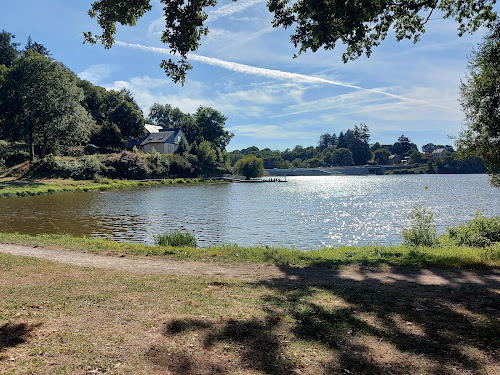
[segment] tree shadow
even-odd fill
[[[424,372],[428,374],[469,373],[486,374],[485,365],[500,363],[500,278],[485,278],[478,280],[466,272],[443,270],[427,270],[420,272],[410,272],[404,269],[392,270],[391,277],[380,278],[380,274],[369,270],[356,272],[356,277],[348,277],[338,269],[329,269],[282,267],[287,276],[257,283],[268,287],[272,292],[264,297],[264,302],[277,308],[287,307],[287,313],[297,322],[292,329],[297,338],[320,344],[339,355],[337,360],[330,363],[330,371],[360,374],[403,374]],[[318,296],[326,293],[341,302],[338,307],[322,303]],[[422,285],[422,274],[433,280],[434,285]]]
[[[163,330],[164,342],[150,348],[149,359],[156,365],[173,374],[213,374],[247,372],[270,374],[312,373],[317,374],[425,374],[436,375],[459,374],[500,374],[500,272],[488,271],[474,272],[434,269],[347,270],[342,268],[294,267],[282,266],[283,276],[246,284],[249,288],[258,288],[265,293],[260,297],[262,318],[229,320],[203,319],[176,319],[166,322]],[[319,354],[297,354],[297,348],[319,350]],[[284,336],[300,341],[300,345],[292,348]],[[312,364],[308,369],[302,365],[304,356]]]
[[[259,371],[260,373],[281,375],[290,374],[297,365],[282,356],[280,340],[276,331],[280,324],[280,317],[269,317],[263,321],[256,318],[245,320],[210,321],[198,319],[178,319],[167,322],[162,334],[167,338],[181,337],[187,333],[194,332],[197,338],[195,344],[190,344],[182,349],[171,350],[167,347],[152,347],[149,352],[150,361],[174,374],[219,374],[231,372],[238,368]],[[214,348],[218,346],[219,355],[215,356],[210,355]]]
[[[33,325],[22,323],[17,324],[7,323],[0,327],[0,353],[8,348],[17,346],[26,342],[29,337],[34,329],[39,327],[41,323]],[[5,359],[1,356],[0,357],[0,361]]]

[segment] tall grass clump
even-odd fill
[[[156,235],[154,238],[156,244],[162,246],[185,247],[196,247],[197,241],[195,235],[191,233],[185,231],[177,230],[166,232],[165,233]]]
[[[409,226],[403,229],[402,235],[404,239],[404,243],[413,246],[433,246],[437,244],[438,240],[435,226],[433,222],[434,214],[422,205],[420,204],[413,207],[412,211],[408,214]]]
[[[459,226],[447,228],[448,236],[459,245],[464,245],[476,247],[485,247],[490,246],[497,242],[500,242],[500,217],[489,217],[491,218],[484,217],[481,211],[479,211],[473,220],[465,224],[461,223]]]

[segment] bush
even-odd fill
[[[197,242],[194,234],[188,232],[176,230],[177,231],[171,231],[161,234],[155,236],[154,239],[156,244],[162,246],[166,246],[183,247],[185,246],[196,247]]]
[[[488,218],[483,216],[482,212],[478,212],[473,220],[464,225],[463,223],[456,227],[450,227],[446,229],[450,238],[460,245],[464,245],[476,247],[485,247],[490,246],[496,242],[500,242],[500,217],[492,217]]]
[[[170,164],[168,158],[154,149],[152,149],[151,152],[146,155],[147,166],[151,177],[155,177],[159,178],[167,176],[169,169]]]
[[[234,169],[236,174],[244,176],[248,179],[257,177],[261,177],[264,173],[263,160],[258,158],[254,155],[247,155],[241,159],[236,162]]]
[[[404,243],[413,246],[431,246],[436,245],[438,241],[435,227],[433,221],[434,214],[425,208],[422,204],[414,206],[408,217],[410,226],[403,229],[403,233]]]
[[[114,155],[110,157],[106,160],[106,165],[113,168],[112,175],[117,178],[138,179],[143,179],[147,176],[148,172],[148,167],[143,154],[137,154],[127,151],[123,151],[122,153]]]
[[[11,143],[3,141],[0,141],[0,166],[2,163],[4,167],[11,167],[29,160],[29,154],[27,145],[22,143]]]
[[[190,162],[185,158],[179,155],[175,154],[167,154],[166,156],[168,161],[170,165],[170,175],[173,177],[191,177],[193,173],[193,168]]]

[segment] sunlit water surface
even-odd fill
[[[288,178],[288,183],[279,183],[170,186],[125,190],[118,190],[101,193],[69,193],[43,196],[0,199],[0,231],[34,234],[41,233],[66,233],[104,237],[139,243],[152,243],[155,234],[175,229],[186,229],[195,233],[200,246],[236,243],[242,245],[278,245],[308,249],[330,246],[378,243],[383,244],[397,244],[402,242],[401,232],[408,213],[415,204],[421,203],[435,213],[435,223],[439,232],[443,233],[447,227],[472,219],[478,210],[484,210],[486,215],[500,215],[500,190],[490,186],[486,175],[408,175],[404,176],[360,176],[298,177]]]

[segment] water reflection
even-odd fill
[[[47,196],[0,199],[0,230],[33,234],[40,233],[70,233],[75,235],[110,236],[118,240],[152,244],[155,234],[174,229],[186,229],[195,233],[201,246],[232,243],[247,245],[257,244],[293,246],[300,248],[314,248],[344,244],[389,243],[401,243],[401,230],[407,214],[416,203],[422,203],[434,212],[438,231],[443,233],[447,226],[472,219],[478,209],[483,209],[489,215],[500,215],[500,191],[489,186],[486,175],[414,175],[410,176],[359,176],[303,177],[290,178],[288,183],[174,186],[112,191],[101,193],[72,193]]]

